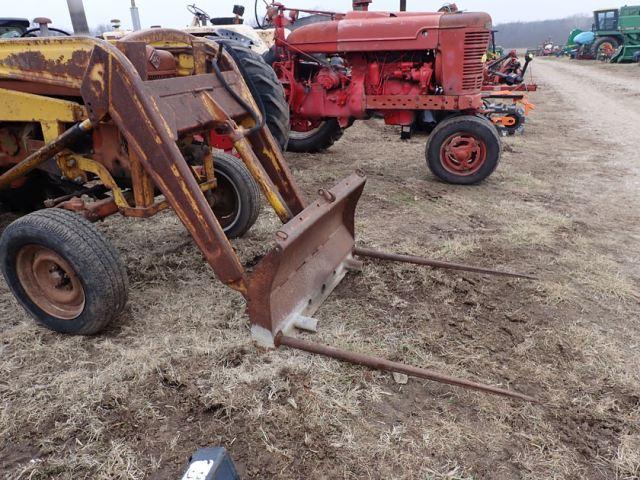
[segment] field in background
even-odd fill
[[[425,169],[423,136],[402,143],[396,130],[375,121],[359,122],[325,155],[287,155],[298,180],[309,195],[360,167],[370,175],[357,215],[358,242],[363,245],[536,274],[541,281],[529,282],[368,262],[362,274],[348,277],[319,312],[320,329],[313,339],[523,391],[541,398],[542,405],[528,405],[414,379],[401,386],[388,375],[293,351],[262,352],[251,344],[242,298],[218,283],[176,218],[169,212],[150,220],[111,219],[100,226],[125,258],[132,290],[126,313],[103,335],[87,338],[59,336],[33,324],[0,281],[0,474],[12,479],[75,478],[178,478],[190,454],[199,446],[226,445],[244,478],[393,479],[632,479],[640,477],[640,267],[640,157],[637,150],[640,119],[640,71],[638,67],[537,58],[532,71],[541,88],[531,99],[538,105],[523,136],[505,138],[503,161],[496,174],[480,187],[462,188],[438,183]],[[278,221],[265,209],[256,227],[235,245],[247,262],[263,252]],[[13,218],[3,214],[0,229]]]

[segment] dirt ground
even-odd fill
[[[496,174],[481,186],[466,188],[441,184],[427,172],[423,156],[425,137],[402,142],[396,130],[375,121],[358,123],[325,155],[288,155],[293,171],[308,194],[334,183],[358,166],[370,175],[357,215],[358,242],[362,245],[536,274],[541,280],[531,282],[368,262],[363,273],[347,277],[319,312],[320,332],[308,338],[526,392],[543,400],[541,405],[526,404],[414,379],[401,386],[388,375],[293,351],[263,352],[251,343],[242,297],[219,284],[171,212],[146,221],[113,218],[99,226],[123,254],[132,288],[126,312],[106,333],[90,338],[60,336],[38,326],[22,311],[0,279],[0,474],[12,479],[71,478],[113,479],[178,478],[190,454],[201,446],[226,445],[244,478],[312,479],[640,479],[640,195],[640,67],[536,59],[532,71],[542,90],[531,97],[537,105],[524,135],[504,139],[504,158]],[[235,245],[247,261],[264,251],[279,222],[265,207],[257,225]],[[3,214],[1,226],[14,218]]]

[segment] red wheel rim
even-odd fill
[[[612,43],[610,42],[605,42],[600,46],[599,51],[599,53],[604,56],[608,57],[612,56],[615,51],[615,49]]]
[[[57,253],[45,247],[38,245],[26,245],[19,250],[16,261],[16,272],[19,280],[25,292],[33,303],[49,315],[64,320],[72,320],[79,316],[85,308],[85,293],[79,278],[68,262]]]
[[[457,133],[448,137],[443,143],[440,150],[441,163],[444,169],[450,173],[460,176],[470,176],[476,174],[482,167],[485,163],[487,158],[487,150],[485,142],[471,134],[463,133]]]
[[[313,131],[319,128],[323,123],[323,121],[318,119],[309,119],[296,117],[291,119],[290,125],[292,131],[297,132],[304,133]]]
[[[301,118],[292,118],[291,120],[290,139],[295,140],[304,140],[313,137],[323,126],[325,122],[317,119],[313,120]]]

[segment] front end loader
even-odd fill
[[[253,339],[265,348],[287,346],[383,370],[393,371],[534,402],[530,396],[495,387],[445,376],[434,372],[314,343],[294,336],[295,330],[316,330],[313,314],[348,272],[362,268],[358,257],[513,276],[518,275],[375,251],[355,246],[354,218],[357,203],[366,183],[365,174],[357,171],[330,189],[323,189],[310,202],[302,195],[242,75],[223,45],[175,30],[157,29],[132,33],[113,44],[88,37],[32,38],[0,41],[0,194],[14,202],[38,199],[44,206],[22,217],[5,228],[0,241],[0,264],[7,284],[23,307],[37,320],[55,331],[74,334],[96,334],[124,309],[127,299],[127,275],[116,251],[91,223],[119,212],[123,216],[145,218],[169,208],[176,213],[220,281],[245,296]],[[217,175],[218,155],[207,143],[212,131],[232,138],[248,184],[254,182],[283,223],[266,255],[250,269],[244,268],[225,233],[217,206],[225,203],[227,185]]]

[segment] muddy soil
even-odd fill
[[[123,255],[132,287],[126,313],[102,335],[88,338],[59,336],[36,325],[20,308],[0,280],[0,474],[7,478],[178,478],[191,452],[202,446],[227,446],[243,478],[553,479],[631,479],[640,477],[640,201],[640,67],[537,58],[532,70],[541,90],[530,97],[537,105],[522,136],[504,138],[505,157],[496,173],[481,186],[464,188],[441,184],[425,169],[423,136],[401,141],[397,130],[376,121],[358,122],[328,153],[315,155],[287,155],[296,177],[308,195],[361,167],[369,178],[357,215],[358,243],[372,247],[534,274],[539,281],[525,281],[369,262],[361,274],[348,277],[319,311],[320,331],[305,338],[362,351],[527,393],[541,399],[538,405],[492,397],[418,379],[397,385],[392,376],[293,351],[263,352],[251,343],[242,298],[219,284],[175,217],[169,211],[149,220],[110,219],[99,226]],[[234,245],[246,261],[264,252],[279,222],[265,207],[256,227]],[[0,215],[3,227],[16,217]]]

